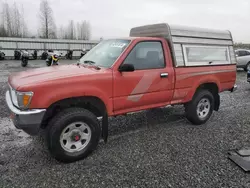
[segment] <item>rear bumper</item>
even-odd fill
[[[23,111],[15,107],[12,102],[10,96],[9,91],[7,91],[6,94],[6,101],[7,105],[11,112],[11,118],[14,124],[17,129],[21,129],[25,132],[30,135],[37,135],[39,132],[44,115],[46,111],[45,109],[37,109],[27,110]]]
[[[237,89],[237,85],[236,84],[229,90],[232,92],[236,91]]]

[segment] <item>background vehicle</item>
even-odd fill
[[[49,66],[58,65],[59,58],[60,54],[56,53],[51,53],[53,54],[49,55],[48,59],[46,61],[46,65]]]
[[[250,50],[242,49],[239,49],[235,50],[235,51],[237,62],[237,68],[242,68],[246,71],[250,70]]]
[[[14,59],[16,60],[20,60],[21,58],[21,51],[19,50],[15,50],[14,53]]]
[[[65,56],[67,58],[65,59],[69,59],[72,60],[73,54],[73,50],[68,50]]]
[[[86,55],[87,52],[91,50],[87,49],[85,50],[84,48],[81,53],[80,58],[81,58],[85,55]]]
[[[37,50],[34,50],[32,54],[33,59],[36,60],[37,58]]]
[[[4,60],[5,58],[5,53],[0,51],[0,60]]]
[[[130,32],[130,38],[103,40],[80,59],[79,63],[72,65],[64,65],[51,68],[36,69],[26,72],[16,73],[9,77],[9,90],[6,94],[6,99],[8,106],[12,112],[15,126],[31,135],[37,135],[40,129],[47,129],[47,142],[50,153],[58,160],[65,162],[70,162],[86,158],[97,146],[101,136],[107,143],[108,131],[108,117],[122,115],[143,110],[171,105],[183,104],[185,108],[185,113],[188,120],[195,125],[200,125],[206,123],[214,111],[218,111],[220,106],[220,92],[227,91],[233,92],[237,87],[235,83],[236,79],[236,60],[233,45],[233,40],[230,32],[163,24],[155,24],[133,28]]]
[[[46,60],[48,57],[48,52],[46,51],[44,51],[41,56],[42,61],[43,60]]]
[[[21,50],[21,63],[22,67],[26,67],[28,63],[29,58],[29,54],[28,51],[24,50]]]

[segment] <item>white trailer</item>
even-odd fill
[[[74,50],[73,56],[80,56],[81,50],[84,49],[90,49],[100,42],[101,41],[93,40],[76,40],[56,39],[51,39],[31,38],[18,38],[4,37],[0,37],[0,51],[2,51],[7,55],[5,56],[14,58],[14,50],[26,50],[30,53],[33,53],[34,49],[38,51],[38,56],[42,56],[41,55],[44,51],[51,50],[49,49],[54,50],[62,52],[64,56],[66,54],[67,50]]]
[[[130,37],[164,37],[168,42],[171,48],[172,58],[174,62],[175,67],[192,66],[222,65],[225,64],[236,64],[236,59],[234,50],[233,45],[233,39],[230,31],[217,30],[193,27],[182,26],[174,25],[170,25],[166,23],[162,23],[156,24],[135,27],[130,30]]]

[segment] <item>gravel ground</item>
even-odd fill
[[[7,77],[9,73],[35,67],[46,66],[43,61],[29,61],[29,68],[22,68],[19,61],[1,61],[0,66],[0,113],[0,187],[62,187],[160,187],[188,187],[192,188],[199,187],[203,188],[228,187],[250,187],[250,175],[244,172],[227,158],[227,150],[250,145],[250,129],[249,125],[250,119],[249,115],[250,105],[249,96],[250,86],[246,81],[246,73],[239,70],[237,74],[237,82],[239,89],[234,93],[226,92],[221,95],[221,110],[214,113],[209,122],[201,126],[192,126],[184,117],[184,111],[182,106],[150,110],[136,114],[111,119],[110,128],[110,135],[108,144],[100,143],[98,149],[90,156],[84,160],[69,164],[59,163],[51,158],[44,145],[41,137],[31,137],[19,130],[15,129],[8,117],[9,113],[6,106],[4,96],[5,96]],[[66,61],[60,63],[72,63]]]

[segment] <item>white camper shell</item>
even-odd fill
[[[233,45],[233,39],[230,31],[225,31],[192,27],[172,25],[165,23],[161,23],[159,24],[155,24],[135,27],[130,30],[130,37],[161,37],[165,38],[168,42],[170,46],[173,60],[176,67],[195,66],[227,65],[228,64],[236,64],[236,59],[234,50]]]

